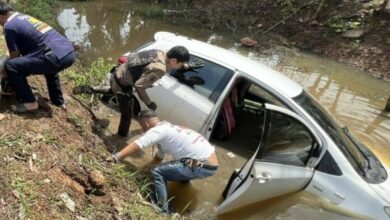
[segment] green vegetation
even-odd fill
[[[65,76],[72,80],[73,82],[76,86],[85,85],[95,86],[99,85],[105,80],[107,75],[112,67],[112,64],[110,60],[106,60],[102,58],[99,58],[91,64],[90,68],[74,68],[70,69],[65,72]]]
[[[18,147],[24,144],[22,137],[20,135],[16,135],[4,136],[4,135],[0,137],[0,147]]]
[[[60,28],[59,24],[57,23],[55,9],[57,1],[58,0],[23,0],[21,1],[17,1],[13,3],[12,4],[15,9],[16,10],[21,12],[35,17],[49,24],[53,27],[57,29]]]
[[[153,17],[161,17],[165,15],[166,14],[164,8],[160,5],[151,5],[147,7],[139,7],[135,8],[135,12],[141,15],[152,18]]]
[[[35,204],[37,200],[36,186],[32,183],[21,178],[17,177],[18,178],[13,179],[11,185],[11,186],[14,190],[14,194],[19,200],[21,204],[19,211],[19,219],[23,219],[27,216],[31,216],[32,214],[31,208],[29,207]]]
[[[363,26],[363,23],[361,18],[359,18],[355,20],[348,21],[344,20],[339,17],[335,17],[330,20],[329,25],[331,28],[333,30],[338,33],[345,32],[345,31],[361,27]]]

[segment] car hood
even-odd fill
[[[390,178],[388,177],[386,181],[380,184],[370,184],[370,185],[375,192],[390,205]]]

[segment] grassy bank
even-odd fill
[[[101,121],[91,112],[84,98],[72,96],[71,91],[74,85],[87,83],[98,84],[102,81],[111,65],[108,61],[99,59],[88,68],[83,68],[78,63],[62,73],[62,85],[67,105],[66,111],[49,104],[45,79],[41,76],[29,77],[29,83],[34,88],[40,107],[37,113],[26,115],[15,115],[9,111],[10,105],[16,102],[14,98],[1,98],[0,103],[0,180],[0,219],[162,219],[143,198],[150,186],[148,175],[137,170],[129,164],[115,164],[105,161],[107,157],[118,148],[122,147],[126,144],[118,142],[116,136],[105,129]],[[17,10],[34,16],[55,26],[56,22],[53,11],[56,2],[51,0],[27,0],[15,2]],[[0,53],[6,53],[4,38],[0,38]]]

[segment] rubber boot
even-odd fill
[[[118,128],[118,135],[123,136],[127,136],[130,128],[134,103],[134,99],[132,94],[117,93],[117,97],[121,115],[120,120],[120,122]]]

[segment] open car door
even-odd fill
[[[153,101],[158,105],[157,112],[161,119],[170,121],[173,123],[182,125],[197,131],[200,131],[204,125],[221,93],[232,77],[234,73],[234,71],[223,66],[197,56],[191,54],[190,56],[191,62],[198,59],[204,61],[204,66],[193,70],[174,70],[167,74],[155,83],[156,86],[148,89],[148,94]]]
[[[315,134],[298,115],[286,109],[276,106],[268,104],[264,104],[263,109],[263,120],[261,124],[262,130],[259,146],[251,157],[239,171],[233,173],[229,181],[223,194],[224,200],[217,209],[217,213],[221,214],[235,210],[239,208],[271,198],[301,190],[308,185],[314,173],[314,167],[318,160],[321,152],[319,139]]]

